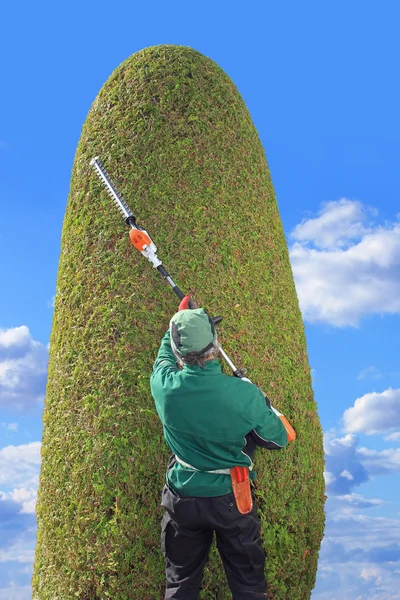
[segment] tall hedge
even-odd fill
[[[159,343],[177,306],[177,298],[149,262],[133,248],[122,220],[88,163],[98,154],[135,214],[159,247],[159,255],[181,289],[190,290],[199,304],[225,318],[218,331],[224,347],[238,365],[248,367],[249,376],[267,392],[275,405],[291,419],[298,433],[297,441],[281,452],[258,451],[256,455],[258,503],[267,558],[268,598],[276,600],[307,600],[314,585],[324,518],[323,456],[321,430],[312,391],[304,331],[285,240],[264,151],[245,104],[232,81],[213,61],[188,47],[161,45],[136,52],[112,73],[92,105],[84,125],[73,167],[70,192],[64,223],[50,351],[50,362],[45,408],[38,510],[38,536],[33,581],[35,600],[158,600],[164,596],[164,564],[160,549],[160,496],[168,454],[149,388],[149,379]],[[231,598],[219,558],[214,548],[205,573],[201,598],[222,600]]]

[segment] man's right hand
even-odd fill
[[[188,294],[184,296],[184,297],[180,302],[178,310],[194,309],[199,308],[195,301],[193,300],[189,294]]]

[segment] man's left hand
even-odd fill
[[[184,297],[180,302],[178,310],[194,309],[199,308],[195,301],[193,300],[189,294],[188,294],[184,296]]]

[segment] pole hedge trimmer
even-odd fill
[[[131,229],[129,233],[130,239],[135,248],[146,257],[166,280],[181,301],[187,297],[175,283],[157,255],[157,248],[147,232],[137,224],[136,218],[131,211],[122,196],[118,191],[98,157],[94,157],[90,163],[110,196],[114,202],[125,222]],[[231,369],[234,376],[252,383],[241,369],[238,369],[222,348],[220,348],[220,353]],[[270,404],[271,408],[284,424],[288,436],[288,440],[292,441],[296,438],[296,434],[286,417],[282,414]],[[222,317],[215,317],[212,319],[215,325],[222,320]]]

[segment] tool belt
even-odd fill
[[[199,472],[204,472],[216,474],[225,474],[230,475],[231,479],[233,492],[237,508],[240,514],[246,514],[252,511],[253,503],[250,484],[249,471],[253,469],[253,464],[249,467],[236,466],[229,469],[221,469],[206,471],[202,471],[185,462],[175,455],[176,461],[183,466],[188,469]]]

